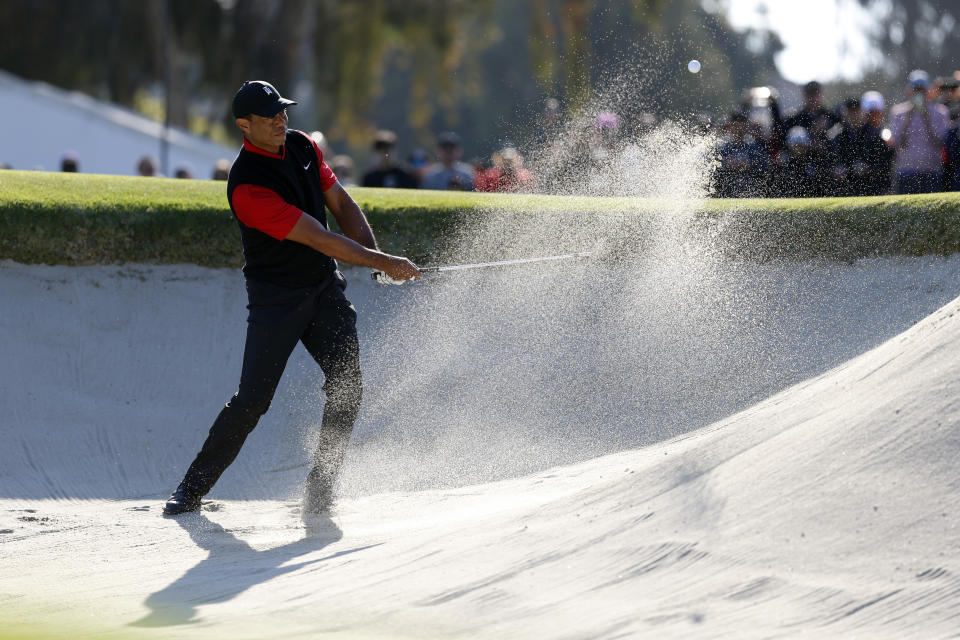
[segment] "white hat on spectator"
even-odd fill
[[[915,89],[925,89],[929,88],[930,82],[929,74],[925,71],[920,69],[917,69],[910,72],[908,76],[908,85]]]
[[[793,147],[799,144],[809,145],[811,141],[809,134],[806,128],[799,126],[794,126],[787,132],[786,141],[788,147]]]
[[[861,108],[865,111],[883,111],[885,108],[885,102],[881,93],[877,91],[866,91],[861,98]]]

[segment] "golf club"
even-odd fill
[[[588,257],[594,254],[590,251],[557,255],[515,259],[477,263],[440,266],[431,266],[419,268],[423,274],[497,267],[509,266]],[[371,273],[373,279],[382,284],[403,284],[406,280],[397,280],[390,277],[382,271],[376,270]]]

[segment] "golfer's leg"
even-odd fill
[[[238,454],[246,438],[269,407],[289,357],[299,338],[304,323],[295,312],[278,319],[275,310],[263,310],[252,307],[250,311],[241,378],[238,390],[217,417],[201,450],[187,472],[184,481],[201,495],[206,494]]]
[[[337,286],[319,302],[319,307],[314,320],[303,334],[302,341],[324,372],[326,399],[318,446],[314,455],[314,465],[308,477],[308,504],[311,498],[327,503],[312,505],[321,509],[332,499],[333,488],[340,470],[362,399],[362,381],[356,323],[356,311]]]

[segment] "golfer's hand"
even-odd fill
[[[409,280],[413,280],[422,278],[422,274],[416,266],[411,261],[404,257],[392,256],[390,262],[382,270],[386,275],[395,280],[404,281]]]

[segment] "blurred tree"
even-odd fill
[[[878,18],[879,27],[873,34],[874,42],[885,55],[884,71],[898,78],[905,77],[910,70],[923,67],[935,75],[945,60],[956,59],[955,53],[960,47],[960,4],[955,0],[856,0]],[[946,69],[942,71],[951,71],[955,69]]]
[[[125,0],[28,0],[0,5],[0,68],[132,107],[153,100],[152,115],[168,114],[173,124],[207,134],[219,127],[232,132],[229,98],[245,78],[266,78],[302,103],[293,114],[295,127],[324,130],[333,142],[364,150],[372,130],[385,125],[398,131],[406,144],[430,145],[437,130],[456,127],[468,142],[468,152],[489,152],[507,140],[520,141],[536,133],[544,99],[556,96],[570,113],[604,102],[618,103],[620,109],[694,111],[727,108],[740,86],[770,79],[776,39],[760,50],[750,50],[717,11],[706,11],[702,0],[529,0],[144,0],[136,3]],[[704,71],[695,77],[685,71],[686,61],[695,56],[704,62]],[[30,38],[20,37],[24,25],[30,25]]]
[[[0,2],[0,66],[17,74],[72,89],[81,89],[103,98],[115,99],[129,105],[137,88],[150,72],[151,56],[141,45],[148,40],[147,22],[143,20],[144,8],[140,3],[110,2],[79,3],[62,0],[32,0],[28,2]]]
[[[739,88],[769,82],[777,77],[772,57],[783,47],[778,38],[770,33],[737,34],[726,21],[718,5],[714,11],[708,11],[701,0],[623,0],[600,3],[577,0],[534,0],[530,20],[530,61],[533,76],[546,93],[563,99],[570,111],[578,111],[598,100],[619,104],[620,109],[634,108],[688,115],[697,111],[723,109],[737,99]],[[692,77],[686,70],[687,61],[695,58],[705,63],[702,74]],[[749,37],[752,47],[744,46]]]

